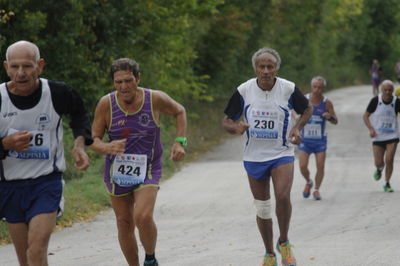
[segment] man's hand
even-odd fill
[[[331,119],[332,115],[328,112],[325,112],[321,115],[327,120]]]
[[[298,145],[301,143],[301,136],[299,130],[296,128],[292,128],[292,129],[289,134],[289,139],[291,143]]]
[[[250,125],[242,121],[235,121],[225,116],[223,119],[222,124],[224,129],[231,134],[237,134],[242,135],[250,126]]]
[[[250,125],[242,121],[238,122],[240,123],[236,123],[235,127],[234,127],[236,134],[242,135],[250,126]]]
[[[109,143],[106,144],[106,154],[115,155],[123,154],[125,151],[125,147],[127,139],[121,139],[117,140],[114,140]]]
[[[371,139],[372,138],[377,136],[377,134],[374,128],[372,126],[369,130],[370,134]]]
[[[29,149],[30,145],[30,141],[33,136],[33,134],[28,132],[29,131],[18,131],[3,138],[3,146],[5,150],[26,151]]]
[[[89,166],[89,158],[87,154],[84,149],[85,148],[79,147],[74,147],[72,150],[72,155],[74,159],[75,163],[75,167],[79,170],[86,170]]]
[[[183,147],[179,142],[175,142],[172,147],[170,155],[170,159],[176,162],[178,161],[182,161],[184,159],[185,155],[185,151]]]

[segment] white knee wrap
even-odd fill
[[[271,200],[264,200],[266,201],[256,200],[255,198],[254,203],[257,212],[257,216],[261,218],[262,219],[270,219],[272,218],[271,211]]]

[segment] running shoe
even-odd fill
[[[152,259],[154,260],[145,260],[143,265],[146,266],[157,266],[159,265],[157,259]]]
[[[394,191],[391,187],[389,183],[388,183],[383,187],[385,192],[394,192]]]
[[[313,186],[313,182],[311,181],[309,182],[307,182],[304,189],[303,193],[303,197],[306,198],[308,198],[310,195],[311,189]]]
[[[375,180],[376,181],[380,180],[380,179],[382,175],[382,171],[378,169],[374,172],[373,177]]]
[[[263,263],[262,266],[278,266],[277,264],[277,260],[275,254],[271,253],[266,253],[264,257]]]
[[[313,193],[313,196],[314,200],[321,200],[321,196],[319,192],[320,191],[315,190]]]
[[[295,266],[297,265],[296,260],[293,253],[291,249],[292,245],[288,241],[281,243],[278,242],[276,248],[281,255],[282,257],[282,265],[285,266]]]

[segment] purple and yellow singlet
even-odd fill
[[[152,107],[151,90],[142,88],[143,96],[142,106],[134,113],[129,113],[123,110],[118,101],[115,91],[109,94],[111,107],[111,120],[110,127],[108,131],[109,141],[121,139],[127,139],[125,150],[124,154],[115,156],[113,155],[107,155],[105,159],[104,180],[107,186],[109,193],[113,195],[125,195],[144,186],[158,186],[162,171],[162,147],[160,139],[160,127],[154,119]]]

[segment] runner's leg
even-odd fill
[[[270,178],[261,179],[259,180],[252,177],[248,176],[249,183],[251,191],[253,195],[254,199],[259,200],[265,201],[270,199]],[[273,238],[272,219],[263,219],[257,216],[256,217],[257,225],[263,241],[266,251],[270,253],[274,253]]]
[[[134,196],[130,195],[118,197],[116,196],[111,196],[111,201],[114,212],[115,213],[118,232],[118,238],[120,245],[122,251],[129,265],[134,266],[132,265],[139,266],[138,248],[137,243],[134,232],[135,228],[133,217],[133,197]]]
[[[134,220],[139,232],[140,239],[143,246],[145,250],[146,254],[151,255],[155,253],[156,244],[157,238],[157,228],[153,217],[154,209],[156,201],[157,194],[159,187],[145,187],[134,192],[135,205],[134,212]]]
[[[8,227],[9,231],[18,259],[20,266],[28,266],[27,252],[28,246],[28,226],[24,223],[8,223]]]
[[[385,166],[384,164],[384,160],[385,148],[382,147],[378,145],[373,145],[373,152],[374,160],[376,168],[381,169]]]
[[[385,178],[386,182],[389,182],[391,178],[393,170],[394,158],[396,151],[397,147],[397,143],[390,143],[386,145],[385,164],[386,165],[385,174]]]
[[[319,189],[322,183],[324,176],[325,161],[326,157],[326,152],[324,151],[315,154],[317,171],[316,174],[315,181],[316,179],[315,189]]]
[[[48,251],[48,247],[51,234],[56,223],[56,219],[57,211],[52,213],[46,213],[37,215],[32,218],[29,223],[28,228],[28,251],[27,249],[28,264],[31,266],[36,265],[41,266],[48,265],[47,255]]]
[[[280,236],[279,240],[282,242],[284,241],[288,241],[288,233],[292,211],[292,207],[290,198],[291,188],[293,183],[294,169],[294,162],[278,165],[277,167],[272,169],[271,174],[275,193],[276,203],[276,213],[278,221],[280,232]]]
[[[310,177],[310,173],[308,168],[309,158],[310,154],[307,153],[301,150],[298,151],[299,164],[300,172],[307,182],[309,182],[311,181]]]

